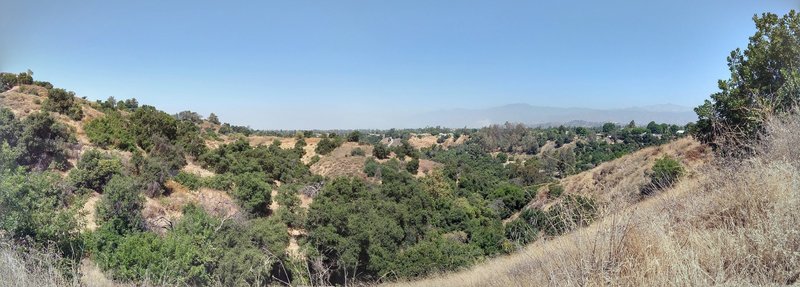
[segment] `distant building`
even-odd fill
[[[685,130],[680,130],[676,131],[676,134],[681,135],[685,133]]]

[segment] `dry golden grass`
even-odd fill
[[[148,229],[154,232],[162,234],[167,230],[170,225],[175,223],[182,215],[183,208],[190,204],[195,204],[203,209],[211,215],[223,218],[238,218],[243,215],[238,205],[233,198],[225,192],[206,188],[202,188],[196,191],[191,191],[177,182],[171,180],[166,183],[167,188],[170,192],[165,196],[157,198],[145,198],[145,203],[142,213]]]
[[[98,202],[101,198],[100,194],[96,192],[93,192],[86,201],[83,206],[81,211],[82,221],[85,222],[84,228],[89,231],[93,231],[97,228],[96,217],[96,207]]]
[[[57,267],[59,259],[53,252],[26,251],[18,249],[15,245],[4,242],[0,242],[0,287],[29,287],[52,286],[78,286],[77,282],[69,281]],[[77,271],[73,269],[72,275],[78,275]],[[78,276],[73,276],[73,280],[77,280]]]
[[[18,87],[15,88],[0,94],[0,107],[8,108],[18,117],[24,117],[33,113],[41,110],[41,104],[44,102],[45,98],[34,94],[22,93]]]
[[[348,176],[366,179],[366,175],[363,171],[366,156],[351,156],[352,149],[358,148],[362,149],[366,155],[372,154],[373,147],[369,145],[360,145],[357,143],[347,142],[335,149],[329,154],[321,157],[318,162],[312,165],[310,169],[312,173],[330,177]]]
[[[183,167],[182,171],[202,177],[210,177],[215,175],[215,173],[202,167],[193,161],[189,160],[188,162],[187,160],[187,165]]]
[[[431,171],[432,171],[443,166],[443,164],[433,161],[425,159],[420,159],[419,162],[419,166],[417,174],[414,176],[419,177],[420,177],[424,176]]]
[[[800,141],[796,128],[800,126],[800,118],[795,117],[790,122],[772,121],[766,141],[753,158],[747,160],[725,161],[700,166],[694,177],[682,180],[672,188],[652,197],[631,205],[610,201],[604,210],[602,219],[589,226],[550,240],[540,240],[514,254],[493,259],[465,271],[437,276],[424,280],[394,284],[398,286],[534,286],[551,285],[604,286],[608,285],[637,286],[775,285],[796,284],[800,273],[800,156],[794,145]],[[683,151],[694,154],[691,148]]]

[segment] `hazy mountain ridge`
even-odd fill
[[[565,108],[555,107],[535,106],[527,104],[510,104],[502,106],[483,109],[455,109],[421,113],[403,122],[410,126],[476,127],[512,122],[538,126],[547,126],[564,124],[571,125],[592,126],[608,122],[624,124],[633,120],[639,124],[645,124],[651,121],[681,125],[695,121],[697,117],[691,108],[668,104],[616,109]]]

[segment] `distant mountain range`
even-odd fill
[[[626,124],[633,120],[639,125],[643,125],[653,121],[660,123],[678,124],[682,125],[696,121],[697,117],[691,108],[669,104],[619,109],[560,108],[535,106],[527,104],[512,104],[484,109],[457,109],[420,113],[402,121],[408,126],[481,127],[493,124],[501,124],[506,122],[519,123],[535,126],[555,126],[563,124],[573,126],[594,126],[609,122]]]

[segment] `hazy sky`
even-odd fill
[[[564,107],[612,108],[668,103],[694,107],[716,90],[716,80],[727,77],[726,57],[735,47],[744,47],[755,29],[750,17],[766,11],[784,14],[791,8],[800,9],[800,0],[638,1],[462,1],[240,1],[78,1],[0,0],[0,70],[17,72],[32,69],[36,79],[46,80],[91,99],[132,98],[170,112],[190,109],[205,115],[215,111],[223,121],[260,128],[369,128],[371,118],[400,113],[458,108],[482,108],[514,103]]]

